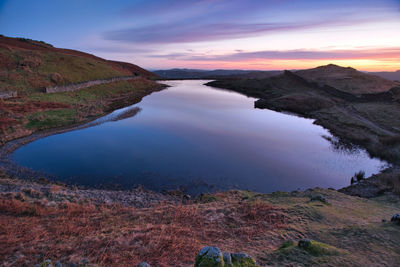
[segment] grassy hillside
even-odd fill
[[[164,196],[157,202],[157,196],[145,191],[112,192],[70,189],[58,185],[38,184],[2,178],[0,182],[0,236],[4,249],[0,251],[0,262],[23,266],[31,266],[46,259],[65,263],[79,263],[85,258],[99,266],[135,266],[143,260],[154,266],[192,266],[197,252],[204,246],[218,246],[222,251],[243,252],[253,256],[261,266],[396,266],[400,259],[400,225],[390,221],[393,214],[400,212],[398,199],[383,197],[369,200],[350,196],[329,189],[315,189],[301,192],[262,194],[245,191],[234,191],[200,196],[191,200],[180,200],[179,196]],[[303,238],[313,239],[312,246],[304,248],[297,247],[297,242]],[[326,201],[311,201],[312,197],[322,195]],[[119,202],[136,194],[131,203]],[[154,200],[146,204],[148,197]],[[111,195],[116,197],[110,200]]]
[[[133,64],[106,60],[86,53],[72,50],[55,48],[47,43],[21,38],[12,38],[0,36],[0,90],[7,91],[16,90],[21,94],[28,94],[41,91],[48,86],[63,85],[82,82],[90,80],[102,79],[120,76],[130,76],[136,73],[146,77],[155,77],[155,75]]]
[[[133,64],[106,60],[86,53],[72,50],[55,48],[47,43],[19,38],[11,38],[0,36],[0,91],[18,91],[18,97],[0,100],[0,144],[13,139],[29,135],[37,131],[79,124],[95,118],[120,107],[137,103],[144,96],[164,87],[153,81],[157,76]],[[68,92],[45,94],[43,89],[48,86],[64,85],[92,80],[123,76],[137,76],[136,80],[121,81],[94,86],[73,92]]]

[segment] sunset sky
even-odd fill
[[[341,0],[337,1],[321,0],[187,0],[156,1],[148,0],[115,0],[111,1],[95,0],[71,0],[65,1],[43,0],[0,0],[0,34],[15,37],[23,37],[45,41],[57,47],[70,48],[87,52],[109,59],[131,62],[150,69],[180,68],[225,69],[296,69],[313,67],[329,63],[355,67],[361,70],[400,70],[400,0]]]

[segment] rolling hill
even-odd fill
[[[327,85],[342,91],[354,94],[364,94],[385,92],[396,86],[394,82],[375,75],[370,74],[358,71],[356,69],[349,67],[346,68],[331,64],[325,66],[321,66],[316,68],[297,71],[294,73],[308,81],[315,82],[319,85]]]
[[[67,49],[56,48],[45,42],[22,38],[13,38],[0,36],[0,91],[16,91],[20,94],[28,94],[41,91],[44,87],[84,82],[89,80],[104,79],[122,76],[140,75],[149,78],[157,77],[156,75],[136,65],[128,63],[107,60],[79,51]]]
[[[0,144],[18,138],[30,135],[38,131],[63,127],[69,127],[81,124],[103,115],[113,110],[139,102],[141,98],[165,87],[152,80],[159,76],[133,64],[107,60],[80,51],[57,48],[45,42],[22,38],[12,38],[0,36]]]
[[[369,74],[370,74],[382,77],[383,78],[394,81],[400,81],[400,70],[396,70],[398,71],[390,72],[369,72]]]

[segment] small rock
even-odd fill
[[[315,195],[311,196],[311,201],[320,201],[324,203],[328,203],[327,199],[322,195],[320,194]]]
[[[386,219],[382,219],[382,222],[386,222],[387,220]]]
[[[56,267],[67,267],[61,263],[62,262],[57,261],[54,265]]]
[[[310,248],[312,244],[312,240],[310,239],[303,239],[298,242],[298,246],[302,248]]]
[[[185,203],[189,202],[192,198],[190,195],[186,194],[182,196],[182,200],[184,204]]]
[[[195,260],[195,264],[194,267],[220,267],[224,267],[224,262],[222,253],[219,248],[215,247],[205,246],[207,247],[203,247],[197,255]]]
[[[394,214],[391,219],[392,222],[398,222],[396,223],[400,224],[400,215],[398,214]]]
[[[225,265],[225,267],[231,267],[233,266],[232,262],[232,258],[230,253],[228,252],[223,252],[223,258]]]
[[[54,267],[54,266],[51,261],[50,259],[47,259],[41,263],[34,265],[34,267]]]
[[[139,263],[137,267],[150,267],[150,265],[149,264],[145,262],[140,262],[142,263]]]
[[[53,73],[50,75],[50,79],[53,83],[57,84],[61,84],[63,81],[64,80],[62,76],[58,73]]]

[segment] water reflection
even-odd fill
[[[142,102],[129,108],[142,109],[135,116],[116,121],[109,121],[97,126],[43,138],[18,149],[12,157],[22,165],[55,175],[61,180],[86,186],[118,185],[124,188],[140,184],[151,189],[160,190],[179,187],[187,189],[191,193],[235,188],[248,189],[263,192],[302,189],[318,186],[339,188],[348,185],[350,177],[358,170],[365,170],[367,175],[378,171],[384,164],[378,160],[369,158],[365,152],[358,149],[340,154],[336,149],[332,149],[332,136],[320,126],[314,125],[312,120],[267,110],[254,109],[254,99],[235,93],[204,86],[205,81],[169,81],[170,88],[144,98]],[[111,116],[122,112],[118,111]]]

